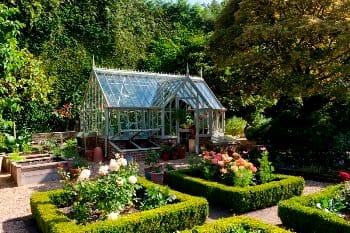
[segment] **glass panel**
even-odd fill
[[[195,81],[195,84],[197,88],[198,88],[200,92],[203,96],[208,102],[209,103],[211,108],[214,109],[222,109],[223,107],[219,101],[218,101],[216,97],[204,81]]]

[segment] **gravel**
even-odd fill
[[[38,233],[35,223],[31,217],[30,202],[30,197],[32,193],[40,191],[45,191],[59,188],[62,184],[58,181],[54,182],[49,182],[41,184],[26,185],[24,186],[16,187],[9,174],[0,174],[0,221],[1,225],[0,229],[0,233]],[[257,218],[269,223],[277,225],[281,224],[281,222],[277,215],[277,206],[272,207],[247,213],[245,215]],[[208,221],[212,221],[221,217],[228,217],[233,215],[229,210],[212,206],[210,210]],[[303,194],[310,194],[319,191],[329,185],[329,183],[325,183],[312,181],[306,181],[306,186]]]

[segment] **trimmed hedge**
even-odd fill
[[[241,225],[248,227],[253,230],[260,230],[264,232],[265,233],[291,233],[291,231],[286,230],[270,224],[265,223],[257,219],[252,218],[243,216],[241,216],[237,217],[223,218],[210,223],[204,224],[205,225],[195,227],[190,230],[185,230],[180,232],[183,233],[214,233],[223,232],[229,230],[230,227],[233,227]]]
[[[151,210],[143,211],[127,215],[121,216],[116,220],[108,220],[91,223],[84,225],[78,225],[58,210],[51,200],[49,196],[55,193],[62,192],[62,190],[57,190],[53,191],[36,193],[32,195],[30,203],[33,216],[37,223],[39,229],[44,233],[68,233],[97,232],[102,233],[106,232],[131,233],[148,233],[152,232],[163,233],[173,232],[177,230],[187,229],[204,223],[208,215],[209,208],[208,203],[204,198],[196,197],[170,190],[170,194],[175,194],[179,202]],[[144,188],[156,185],[140,177],[139,181]]]
[[[333,213],[328,213],[323,210],[319,209],[312,204],[317,202],[324,198],[333,198],[341,189],[343,185],[333,185],[322,191],[314,194],[300,197],[295,197],[288,200],[282,201],[278,204],[278,214],[283,223],[283,225],[289,228],[292,228],[296,231],[302,233],[350,233],[350,222],[349,222]]]
[[[181,170],[171,171],[167,173],[167,183],[171,188],[194,195],[205,197],[210,203],[230,208],[236,213],[242,213],[257,209],[264,208],[277,204],[281,200],[287,199],[293,196],[301,194],[304,188],[305,182],[302,177],[298,177],[283,175],[276,175],[277,181],[273,181],[268,183],[254,186],[244,187],[229,186],[227,185],[212,181],[205,180],[200,178],[189,175],[195,172],[189,169],[187,170]]]

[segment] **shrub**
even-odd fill
[[[272,180],[273,180],[274,174],[273,176],[274,168],[268,158],[268,152],[265,147],[260,147],[263,149],[261,155],[261,157],[262,158],[258,159],[260,165],[258,174],[260,179],[261,183],[266,183]]]
[[[167,183],[171,188],[191,194],[205,197],[210,203],[215,204],[230,208],[236,213],[241,213],[256,209],[263,208],[277,204],[279,200],[287,199],[293,196],[302,194],[305,182],[302,177],[298,177],[282,175],[276,175],[274,181],[264,184],[246,187],[240,187],[230,186],[219,183],[198,178],[199,171],[194,169],[189,169],[187,170],[183,170],[171,171],[167,173]]]
[[[201,226],[194,227],[193,229],[189,230],[182,231],[181,233],[219,233],[217,232],[226,233],[234,232],[261,233],[291,233],[290,231],[268,224],[256,219],[248,217],[242,216],[238,217],[237,216],[233,217],[220,219],[214,222],[205,224]],[[237,231],[239,229],[242,231]]]
[[[226,120],[225,129],[225,133],[233,136],[240,135],[244,134],[244,128],[245,128],[247,123],[243,118],[237,117],[233,116],[235,117],[230,118]]]
[[[322,202],[322,200],[334,198],[338,194],[344,189],[344,185],[335,185],[329,187],[321,192],[315,194],[299,197],[295,197],[288,200],[282,201],[278,204],[278,214],[283,223],[284,226],[291,228],[298,232],[303,233],[350,233],[350,223],[341,217],[334,213],[328,212],[322,209],[318,208],[315,204],[316,203]]]
[[[194,197],[171,190],[169,194],[177,197],[178,202],[173,204],[163,206],[159,208],[121,216],[115,220],[107,220],[90,223],[83,225],[79,225],[59,211],[57,207],[49,197],[63,191],[61,190],[54,191],[34,193],[31,198],[31,206],[33,218],[36,220],[38,227],[43,233],[69,233],[73,232],[77,233],[88,232],[109,232],[128,233],[132,232],[137,233],[145,233],[153,232],[166,233],[191,228],[197,225],[203,224],[208,214],[208,204],[205,199],[198,197]],[[141,185],[146,188],[158,186],[140,177],[138,179]]]

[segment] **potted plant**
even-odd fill
[[[171,150],[172,150],[171,146],[167,144],[163,144],[162,146],[161,144],[161,157],[164,161],[168,161],[170,157]]]
[[[157,151],[153,150],[148,150],[146,154],[145,163],[144,172],[145,170],[145,176],[147,179],[151,179],[151,177],[150,173],[154,166],[155,167],[160,157],[159,153]]]
[[[164,170],[162,166],[152,166],[151,172],[150,173],[151,177],[151,181],[158,184],[163,184],[164,178]]]
[[[74,157],[69,168],[69,173],[71,174],[71,178],[77,178],[82,170],[85,168],[87,168],[89,165],[88,161],[80,157]]]

